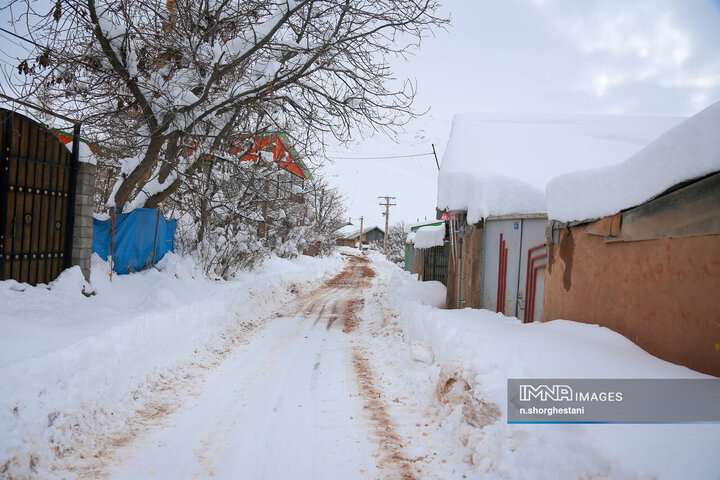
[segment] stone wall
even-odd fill
[[[74,212],[73,239],[72,248],[72,256],[71,260],[73,265],[79,265],[85,278],[89,280],[93,232],[93,211],[95,187],[96,167],[94,164],[79,162],[78,167],[76,181]]]

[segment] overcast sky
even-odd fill
[[[720,0],[442,0],[442,14],[451,16],[452,22],[448,29],[426,39],[419,53],[408,62],[394,62],[398,78],[418,79],[418,108],[432,107],[436,117],[449,117],[461,111],[660,114],[689,115],[720,99]],[[15,64],[18,41],[0,32],[0,62]],[[6,10],[0,13],[0,24],[8,29]]]
[[[367,156],[388,152],[413,153],[428,150],[433,141],[442,157],[452,116],[460,112],[561,113],[580,113],[689,116],[720,99],[720,0],[440,0],[443,5],[442,14],[451,16],[452,22],[447,30],[425,40],[419,53],[408,62],[399,61],[394,64],[398,78],[415,78],[418,84],[417,108],[421,110],[431,107],[431,118],[423,118],[408,125],[408,134],[422,130],[426,145],[417,140],[392,147],[385,138],[374,137],[348,149],[348,155]],[[418,157],[409,161],[339,161],[325,167],[328,178],[346,194],[349,215],[354,219],[364,214],[367,223],[383,224],[377,195],[393,195],[399,197],[390,219],[412,221],[434,214],[437,172],[430,158]]]
[[[431,106],[436,115],[444,117],[462,111],[656,114],[689,115],[720,99],[720,0],[597,0],[442,0],[444,14],[451,14],[452,24],[447,30],[425,40],[419,54],[408,62],[396,62],[397,76],[416,78],[419,86],[418,107]]]
[[[395,61],[394,66],[398,79],[417,79],[419,91],[416,104],[419,111],[430,107],[432,116],[409,124],[408,133],[415,142],[389,146],[387,138],[369,138],[339,151],[329,152],[330,156],[368,156],[431,150],[429,143],[435,143],[442,157],[452,116],[456,113],[472,111],[483,112],[594,113],[689,116],[720,99],[720,0],[440,0],[443,6],[440,14],[452,16],[451,26],[424,40],[419,53],[408,61]],[[393,160],[382,162],[340,161],[325,167],[327,177],[346,194],[350,217],[365,216],[367,222],[383,223],[377,195],[397,195],[398,199],[392,218],[410,220],[434,214],[436,171],[432,158],[418,157],[412,168]],[[7,35],[0,34],[0,62],[15,63]],[[0,12],[0,23],[6,28],[7,15]]]

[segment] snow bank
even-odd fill
[[[657,136],[678,123],[682,119],[675,117],[648,117],[573,115],[541,115],[463,114],[455,116],[439,174],[437,206],[445,210],[466,210],[471,224],[491,215],[542,213],[546,211],[544,193],[546,185],[553,177],[575,170],[581,165],[587,169],[616,164],[636,152]]]
[[[378,257],[373,259],[375,268],[390,276],[384,298],[385,305],[395,312],[408,342],[421,342],[431,347],[436,365],[442,366],[441,372],[450,368],[467,381],[473,398],[498,407],[501,412],[500,418],[488,425],[478,427],[468,423],[465,412],[459,406],[442,419],[442,428],[461,454],[468,457],[468,478],[531,478],[545,479],[568,478],[715,478],[720,470],[720,458],[716,453],[720,438],[720,425],[507,425],[507,378],[702,378],[707,376],[653,357],[626,338],[606,328],[563,320],[541,323],[524,324],[517,319],[485,310],[441,310],[428,304],[426,293],[412,275],[394,270]]]
[[[599,169],[569,173],[553,179],[547,186],[548,218],[565,222],[601,218],[641,204],[679,183],[715,172],[720,170],[720,102],[717,102],[675,127],[626,160],[619,164]]]
[[[415,233],[414,243],[416,248],[429,248],[437,246],[441,246],[444,244],[445,230],[445,225],[444,223],[440,225],[430,225],[419,228]]]
[[[96,294],[87,298],[81,290],[91,291],[78,268],[67,269],[50,285],[31,286],[11,281],[0,282],[0,395],[0,465],[6,461],[42,472],[38,478],[51,478],[48,468],[54,457],[53,450],[61,452],[78,441],[73,435],[86,435],[88,431],[102,432],[126,413],[143,408],[143,393],[169,369],[199,361],[211,353],[208,346],[221,344],[227,333],[260,320],[303,291],[309,291],[338,269],[342,262],[339,256],[321,259],[302,256],[292,261],[276,258],[268,260],[259,271],[242,274],[237,281],[215,282],[203,277],[189,258],[168,253],[155,269],[109,279],[109,266],[94,255],[90,280]]]

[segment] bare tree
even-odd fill
[[[392,131],[413,116],[411,106],[415,91],[411,82],[393,89],[389,59],[411,53],[425,35],[448,21],[436,15],[437,0],[119,0],[58,0],[50,12],[37,12],[32,0],[12,0],[8,7],[17,21],[27,25],[33,42],[40,47],[17,67],[27,78],[16,93],[43,103],[64,114],[82,120],[89,135],[101,142],[114,161],[116,175],[107,200],[121,212],[137,206],[155,207],[187,183],[186,179],[217,165],[211,155],[240,144],[249,149],[253,137],[260,132],[285,131],[303,153],[322,150],[328,138],[347,139],[353,127]]]
[[[346,209],[341,194],[335,189],[329,186],[324,179],[315,179],[308,183],[305,196],[307,207],[305,219],[309,227],[307,238],[308,246],[320,253],[326,253],[335,248],[340,228],[346,225]]]

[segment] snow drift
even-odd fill
[[[526,324],[515,318],[484,310],[443,310],[428,302],[423,283],[375,256],[373,267],[389,277],[383,302],[393,312],[411,346],[419,344],[434,354],[421,359],[428,362],[431,357],[437,372],[439,397],[454,394],[460,398],[441,406],[442,430],[459,456],[467,459],[467,470],[462,478],[502,479],[518,478],[556,479],[561,478],[653,478],[662,479],[715,478],[720,470],[720,458],[715,454],[720,440],[720,426],[715,424],[603,425],[537,425],[507,424],[507,378],[708,378],[708,376],[654,357],[623,336],[606,328],[564,320]],[[475,415],[468,411],[468,399],[476,403]],[[448,377],[453,387],[460,385],[454,392],[448,386]]]

